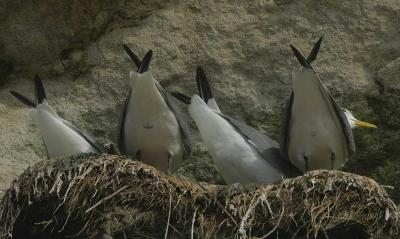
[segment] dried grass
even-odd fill
[[[184,181],[173,176],[169,176],[141,163],[113,155],[91,156],[74,157],[55,161],[45,161],[27,170],[12,184],[0,203],[0,238],[63,238],[67,237],[84,238],[336,238],[399,238],[399,211],[387,194],[377,183],[368,178],[338,171],[313,171],[301,177],[285,180],[277,185],[221,186]]]

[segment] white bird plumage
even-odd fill
[[[292,50],[297,59],[302,66],[302,69],[294,69],[292,72],[293,90],[286,109],[281,145],[282,153],[286,157],[300,170],[304,172],[309,170],[324,169],[340,169],[353,155],[355,151],[355,146],[352,129],[359,126],[368,127],[375,127],[377,126],[357,120],[348,110],[339,108],[335,101],[326,89],[310,64],[316,59],[322,39],[322,36],[314,46],[307,59],[293,46],[291,45]]]
[[[15,97],[32,108],[30,114],[31,117],[39,128],[49,158],[55,158],[82,153],[101,153],[105,152],[105,149],[88,135],[84,133],[70,123],[61,118],[47,102],[45,91],[39,76],[35,76],[36,103],[30,100],[24,96],[14,91],[10,91]]]
[[[156,87],[156,83],[150,71],[141,74],[131,71],[132,93],[128,105],[125,121],[125,136],[126,151],[127,155],[136,156],[138,149],[141,153],[140,160],[146,163],[166,172],[173,172],[178,168],[182,161],[183,157],[183,146],[178,123],[173,112],[169,108],[169,107]]]
[[[35,122],[37,126],[38,126],[43,137],[44,144],[46,147],[47,152],[50,158],[62,157],[63,156],[68,156],[80,153],[99,153],[100,151],[94,147],[84,138],[74,130],[65,124],[65,121],[59,117],[49,105],[45,102],[40,104],[35,108],[31,109],[30,115]]]
[[[280,157],[277,143],[263,135],[259,132],[242,123],[240,123],[222,114],[215,100],[212,96],[211,91],[206,78],[202,69],[199,67],[197,73],[198,86],[200,95],[204,96],[202,98],[196,94],[190,98],[179,93],[174,94],[177,98],[189,104],[189,113],[196,123],[200,132],[201,136],[207,147],[219,172],[227,184],[238,183],[246,184],[251,183],[273,183],[282,180],[283,177],[287,177],[290,170],[290,164]],[[254,137],[258,138],[268,152],[270,157],[267,157],[260,152],[261,150],[253,141],[240,130],[246,127],[251,131]],[[202,92],[203,89],[206,93]],[[294,176],[294,174],[289,175]]]
[[[191,144],[188,130],[186,125],[180,115],[178,108],[162,88],[158,81],[154,79],[152,72],[148,69],[152,54],[151,49],[141,62],[137,57],[128,47],[124,45],[125,49],[138,68],[138,72],[130,71],[130,92],[127,98],[125,106],[121,120],[119,142],[119,148],[122,153],[133,157],[160,170],[169,173],[176,171],[181,164],[182,160],[190,155],[191,149]]]
[[[271,183],[278,181],[282,179],[282,174],[278,170],[274,170],[268,163],[246,139],[224,118],[215,110],[206,105],[202,99],[195,94],[191,99],[191,103],[189,106],[189,113],[196,122],[203,140],[206,144],[209,151],[219,172],[222,176],[227,184],[237,183],[238,182],[243,184],[260,182]]]
[[[323,87],[319,80],[316,76],[312,69],[303,68],[305,69],[293,71],[293,91],[294,95],[292,107],[292,118],[289,126],[290,140],[288,151],[290,161],[298,168],[303,170],[328,169],[337,169],[342,167],[346,161],[350,158],[349,147],[346,140],[346,135],[342,129],[340,119],[332,105],[325,89],[320,89]]]

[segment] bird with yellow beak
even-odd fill
[[[347,161],[351,159],[355,151],[355,144],[353,136],[352,129],[358,127],[364,127],[377,128],[372,124],[357,120],[348,110],[340,108],[326,89],[311,65],[316,58],[322,41],[322,36],[314,46],[311,52],[306,59],[298,49],[291,45],[292,50],[301,66],[300,68],[295,68],[292,73],[293,90],[288,102],[284,116],[283,131],[281,145],[281,151],[284,157],[290,160],[300,171],[305,172],[310,170],[325,169],[340,169]]]

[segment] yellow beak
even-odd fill
[[[367,122],[356,120],[355,123],[356,126],[361,127],[373,128],[377,128],[377,126],[373,124]]]

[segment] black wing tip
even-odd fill
[[[200,96],[205,102],[209,102],[207,101],[213,98],[213,96],[212,91],[205,73],[204,70],[201,66],[198,66],[197,68],[196,81],[197,83]]]
[[[196,71],[198,75],[199,73],[202,74],[200,73],[204,74],[204,70],[202,66],[200,66],[200,65],[196,67]]]
[[[150,49],[145,55],[142,61],[138,70],[138,73],[142,74],[143,73],[148,71],[152,57],[153,53],[154,52]]]
[[[124,49],[126,53],[130,56],[131,52],[132,54],[133,52],[126,44],[122,44]]]
[[[153,55],[153,50],[151,49],[149,50],[148,50],[143,59],[143,60],[147,58],[149,58],[149,62],[150,61]]]
[[[204,97],[202,86],[202,84],[201,75],[204,74],[203,68],[200,66],[199,65],[196,69],[196,78],[195,76],[198,92],[199,96],[204,100],[205,100]]]
[[[122,43],[123,46],[126,51],[129,51],[130,49],[126,44]]]
[[[196,80],[197,80],[202,83],[204,79],[206,79],[205,71],[204,71],[203,67],[199,66],[196,69]]]
[[[39,104],[43,103],[43,99],[44,100],[46,99],[46,95],[44,87],[42,81],[38,75],[37,74],[34,76],[35,90],[36,103]]]
[[[36,106],[36,104],[31,100],[19,93],[15,91],[10,90],[10,93],[24,104],[28,106],[29,107],[35,108]]]
[[[171,95],[183,103],[187,105],[189,105],[191,102],[191,98],[184,94],[177,91],[175,91],[171,93]]]
[[[311,68],[310,64],[308,63],[306,58],[303,55],[297,48],[290,44],[290,48],[291,46],[292,51],[301,65],[306,68]]]
[[[131,59],[134,63],[137,68],[139,68],[141,64],[141,62],[137,55],[125,44],[122,44],[124,49],[127,54]]]
[[[322,35],[314,45],[313,48],[310,53],[307,59],[307,62],[310,64],[316,59],[320,49],[323,38],[323,37]]]
[[[23,95],[15,91],[11,90],[9,91],[13,96],[18,97],[16,96],[21,96]]]

